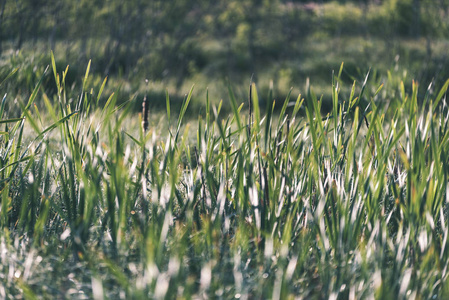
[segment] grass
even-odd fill
[[[112,55],[110,49],[115,39],[110,23],[119,23],[123,21],[114,9],[114,4],[104,8],[101,4],[76,6],[71,10],[61,9],[59,17],[68,21],[54,24],[53,9],[42,8],[42,14],[49,18],[39,18],[39,34],[28,36],[17,51],[20,24],[14,3],[7,3],[5,31],[10,33],[5,36],[0,59],[0,75],[6,76],[12,66],[22,68],[10,90],[8,81],[4,90],[13,98],[19,98],[25,103],[29,92],[34,88],[50,58],[48,52],[55,51],[57,69],[65,69],[68,62],[72,65],[66,79],[67,89],[80,85],[85,65],[92,58],[92,67],[87,86],[99,86],[107,75],[108,79],[104,94],[117,93],[119,104],[131,99],[141,99],[146,93],[151,94],[150,103],[153,109],[165,109],[165,90],[169,89],[173,107],[180,111],[184,94],[195,83],[196,89],[191,104],[196,109],[204,108],[207,88],[212,103],[216,105],[223,98],[223,110],[231,112],[231,104],[226,100],[228,80],[230,81],[238,98],[244,98],[247,93],[248,78],[253,74],[263,101],[271,88],[269,82],[273,80],[273,95],[278,100],[283,100],[293,86],[295,95],[304,88],[303,84],[308,77],[316,90],[323,94],[324,106],[331,106],[331,70],[339,68],[341,61],[345,62],[342,87],[350,90],[353,80],[362,81],[370,68],[382,75],[397,68],[401,71],[408,70],[401,78],[408,89],[415,78],[424,88],[433,82],[439,90],[449,76],[447,70],[447,16],[444,2],[421,1],[421,20],[414,23],[413,1],[409,0],[364,2],[356,1],[328,1],[313,4],[273,3],[271,8],[261,8],[259,20],[254,23],[254,45],[250,47],[248,16],[237,2],[210,5],[216,9],[184,7],[185,18],[176,17],[172,23],[169,18],[177,9],[167,11],[167,24],[174,24],[183,18],[197,24],[194,31],[191,27],[178,26],[163,29],[155,25],[162,12],[148,9],[143,12],[136,7],[137,2],[129,3],[129,10],[140,15],[141,21],[131,16],[124,28],[115,30],[122,36],[121,45]],[[55,91],[54,81],[47,77],[42,85],[49,97],[53,98]],[[96,19],[96,30],[88,31],[90,23],[69,21],[83,16]],[[420,24],[420,35],[412,34],[414,24]],[[376,85],[380,85],[379,78],[373,77]],[[62,7],[73,7],[64,1]],[[135,111],[141,109],[136,100]],[[49,32],[56,32],[55,39]],[[154,36],[146,36],[154,31]]]
[[[134,101],[117,103],[117,94],[107,95],[107,101],[101,101],[106,80],[88,89],[90,62],[78,88],[66,86],[67,69],[57,67],[52,54],[50,66],[43,74],[26,102],[19,101],[19,109],[13,109],[6,94],[0,108],[1,124],[0,181],[1,185],[0,236],[0,297],[5,298],[150,298],[271,298],[275,299],[446,298],[449,292],[447,281],[448,253],[447,190],[449,135],[446,95],[449,81],[437,92],[421,90],[416,82],[408,88],[394,77],[381,76],[382,86],[373,82],[371,73],[365,74],[366,80],[347,87],[342,79],[344,67],[332,76],[331,93],[332,104],[328,114],[322,114],[322,103],[309,85],[301,96],[289,93],[281,108],[274,103],[270,89],[263,109],[255,83],[250,85],[247,99],[236,98],[231,87],[227,91],[232,113],[226,114],[205,95],[205,111],[195,120],[184,120],[195,89],[186,95],[179,110],[174,110],[167,92],[165,129],[150,117],[147,131],[141,124],[146,113],[137,115],[132,112]],[[55,81],[56,97],[50,100],[39,87],[50,78]],[[12,83],[20,74],[20,70],[1,84]],[[45,104],[45,112],[35,104],[38,98]]]

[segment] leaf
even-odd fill
[[[109,97],[104,107],[103,108],[101,115],[102,114],[108,109],[108,107],[112,105],[113,106],[115,105],[117,98],[117,93],[115,93],[113,92]]]
[[[132,135],[125,131],[124,133],[133,141],[138,145],[141,147],[142,147],[143,143],[142,143],[138,140],[132,136]]]
[[[251,87],[252,91],[251,96],[252,94],[252,99],[251,99],[254,110],[255,122],[254,127],[257,133],[259,132],[260,124],[260,117],[259,100],[257,91],[255,83],[252,83]]]
[[[443,96],[446,92],[449,86],[449,79],[448,79],[440,90],[440,91],[437,96],[434,103],[434,112],[437,107]]]
[[[176,143],[177,139],[182,122],[184,116],[191,99],[193,92],[194,86],[192,86],[192,87],[189,92],[189,93],[186,97],[181,108],[180,114],[178,118],[177,129],[176,135],[175,137],[175,141]]]
[[[8,119],[0,120],[0,124],[8,123],[12,123],[20,121],[24,119],[25,118],[10,118],[12,119]]]
[[[48,67],[47,67],[44,72],[43,74],[36,85],[28,101],[28,102],[24,108],[25,110],[29,109],[29,108],[34,101],[36,97],[42,83],[48,69]],[[22,116],[24,116],[23,114]]]
[[[17,160],[16,160],[0,169],[0,172],[4,170],[9,167],[14,166],[22,162],[26,161],[32,157],[33,157],[33,155],[30,155],[26,156]],[[14,172],[11,172],[11,176],[13,173]]]
[[[381,84],[378,88],[374,94],[375,97],[382,89],[384,85],[385,84]]]
[[[278,126],[277,124],[278,131],[281,124],[281,122],[284,118],[285,113],[289,102],[290,101],[290,97],[292,92],[292,89],[290,89],[288,94],[287,95],[282,108],[278,118]]]
[[[22,111],[23,111],[22,115],[27,119],[32,127],[36,132],[38,134],[40,134],[40,129],[37,123],[31,115],[28,109],[24,107],[22,103],[19,102],[19,105]]]
[[[344,62],[342,62],[340,67],[338,75],[338,79],[342,78],[341,77],[342,72],[343,70]]]
[[[19,69],[19,67],[14,68],[0,83],[0,86],[7,80],[13,76]]]
[[[88,65],[86,69],[85,75],[84,78],[82,87],[82,91],[86,90],[85,89],[86,83],[89,75],[91,63],[91,60],[89,60]]]
[[[171,117],[170,119],[170,102],[168,90],[167,88],[165,92],[166,96],[166,106],[168,121],[169,126],[171,122],[170,121]]]
[[[51,57],[51,63],[54,76],[55,82],[57,86],[57,91],[59,95],[60,92],[60,85],[59,78],[57,72],[55,60],[54,55],[52,50],[50,55]]]
[[[62,118],[58,121],[44,129],[40,135],[41,136],[50,131],[62,123],[63,123],[72,117],[72,116],[77,114],[79,112],[77,111],[76,111]]]
[[[231,105],[234,113],[234,117],[237,123],[238,128],[241,129],[242,127],[241,123],[240,114],[239,115],[240,110],[238,109],[235,97],[231,87],[229,83],[228,84],[228,93],[231,101]]]
[[[97,96],[96,104],[98,105],[99,101],[103,91],[108,78],[107,76],[106,76],[100,88],[99,92]]]

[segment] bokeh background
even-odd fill
[[[354,80],[362,81],[371,68],[370,80],[381,82],[389,76],[404,81],[407,88],[413,79],[426,88],[431,82],[436,89],[449,77],[449,0],[357,0],[335,1],[227,0],[172,1],[137,0],[0,0],[0,75],[5,76],[12,68],[21,67],[15,80],[3,88],[18,98],[26,98],[50,62],[50,50],[54,51],[59,71],[69,66],[66,84],[77,90],[80,86],[88,61],[92,60],[90,81],[92,85],[98,85],[108,76],[107,93],[118,92],[120,101],[139,99],[145,94],[149,95],[151,106],[156,109],[165,107],[165,89],[169,91],[173,103],[178,103],[195,83],[194,106],[202,107],[207,89],[212,102],[223,99],[225,109],[227,105],[227,86],[229,82],[238,96],[243,99],[251,79],[257,83],[263,97],[272,83],[275,99],[283,99],[292,86],[296,94],[302,91],[308,78],[317,95],[323,95],[324,100],[330,97],[332,70],[338,71],[344,61],[344,78],[350,88]],[[54,95],[54,79],[48,75],[44,85],[45,94]]]

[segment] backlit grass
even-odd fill
[[[449,134],[446,92],[449,81],[438,91],[427,90],[415,83],[410,88],[386,75],[381,79],[382,85],[374,85],[368,72],[365,82],[356,82],[351,86],[341,80],[343,67],[332,76],[330,113],[322,114],[322,102],[308,85],[300,96],[289,94],[280,108],[274,102],[270,90],[262,108],[256,84],[249,85],[248,100],[235,97],[231,86],[225,98],[233,109],[230,115],[221,111],[221,102],[216,106],[205,96],[206,107],[196,120],[184,121],[194,90],[188,92],[179,111],[174,111],[167,92],[165,126],[141,127],[143,114],[133,114],[133,101],[118,104],[116,94],[107,95],[107,101],[101,101],[106,80],[88,89],[90,63],[79,88],[67,88],[66,83],[67,69],[58,69],[53,59],[26,103],[18,102],[19,109],[6,109],[12,100],[5,96],[0,107],[1,124],[0,173],[1,195],[0,226],[0,297],[51,298],[178,298],[185,299],[202,297],[219,298],[391,299],[447,297],[448,235],[447,206]],[[55,102],[40,90],[40,83],[50,77],[56,83]],[[45,110],[34,104],[38,98],[44,103]],[[16,73],[3,82],[14,82]]]

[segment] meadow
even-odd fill
[[[332,104],[329,113],[322,113],[322,97],[317,97],[310,85],[299,95],[291,94],[277,102],[269,89],[264,108],[256,84],[248,85],[247,99],[236,98],[230,84],[226,97],[233,111],[222,113],[222,101],[214,105],[206,93],[204,110],[196,117],[187,117],[194,87],[186,95],[179,110],[172,110],[170,96],[167,91],[165,113],[153,113],[147,104],[139,114],[135,114],[133,100],[118,104],[116,94],[103,95],[107,81],[89,85],[89,62],[79,88],[66,88],[67,68],[58,69],[52,53],[49,65],[25,102],[17,101],[16,109],[6,93],[0,105],[1,124],[0,175],[1,190],[0,231],[0,298],[143,299],[237,298],[309,299],[442,299],[448,296],[448,197],[449,110],[445,101],[449,80],[438,90],[415,83],[407,87],[391,73],[381,76],[380,85],[367,73],[363,82],[356,81],[348,88],[341,79],[345,64],[335,71],[329,84],[332,91]],[[40,85],[49,78],[55,82],[56,96],[50,99]],[[1,83],[14,82],[21,70],[14,69]],[[36,104],[38,97],[46,110]]]
[[[100,85],[107,76],[104,95],[116,94],[118,103],[148,95],[153,110],[165,111],[165,91],[169,90],[172,108],[179,111],[185,94],[194,84],[196,92],[189,106],[194,114],[205,107],[206,89],[212,103],[216,105],[223,98],[223,112],[232,113],[230,102],[226,99],[230,82],[237,98],[246,98],[250,77],[257,83],[263,101],[271,88],[274,97],[281,101],[285,99],[292,87],[294,96],[304,91],[307,77],[319,95],[323,94],[323,109],[327,112],[331,106],[331,90],[332,70],[338,70],[342,61],[346,63],[341,79],[348,94],[354,80],[362,81],[371,68],[371,80],[380,85],[380,78],[390,72],[410,90],[414,79],[425,88],[431,83],[439,89],[448,77],[449,3],[445,0],[350,0],[328,1],[283,0],[263,1],[258,0],[196,1],[128,0],[89,1],[51,0],[0,0],[0,78],[6,77],[13,68],[21,68],[14,81],[5,82],[3,91],[25,103],[50,61],[50,51],[54,52],[56,65],[61,71],[70,65],[66,80],[66,89],[80,88],[87,63],[92,61],[88,85]],[[50,99],[56,94],[56,84],[47,75],[42,83],[43,89]],[[135,101],[134,111],[140,111],[140,103]],[[103,105],[107,98],[99,100]]]
[[[449,137],[448,77],[449,5],[446,0],[389,0],[289,1],[229,0],[223,1],[143,0],[75,1],[65,0],[0,0],[0,279],[0,299],[448,299]]]

